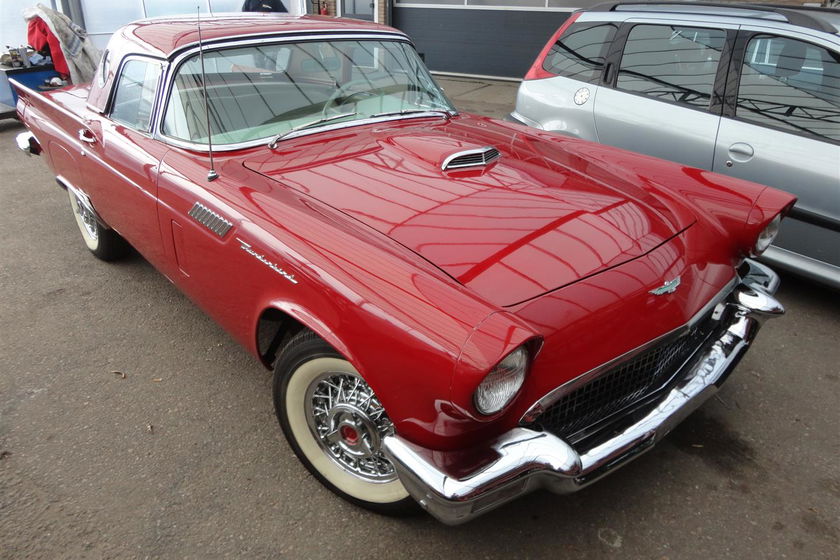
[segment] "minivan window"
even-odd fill
[[[546,57],[543,66],[546,71],[573,79],[594,83],[599,81],[604,63],[607,50],[614,37],[617,27],[615,23],[608,23],[586,24],[582,23],[573,25],[561,35]]]
[[[757,35],[749,41],[742,68],[736,108],[736,117],[762,125],[784,129],[823,139],[840,141],[840,55],[819,46],[794,39],[767,35]]]
[[[131,59],[124,64],[116,85],[116,89],[111,114],[112,119],[133,129],[141,131],[148,131],[158,83],[161,71],[160,63],[150,61]]]
[[[720,29],[658,25],[636,25],[630,31],[621,61],[616,86],[623,90],[643,94],[647,96],[698,108],[708,109],[710,103],[715,77],[726,36],[726,32]]]

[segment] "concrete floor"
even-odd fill
[[[272,409],[270,375],[138,255],[117,264],[99,263],[84,248],[68,208],[66,193],[56,187],[43,159],[28,159],[11,145],[19,124],[0,120],[0,209],[0,508],[0,558],[210,558],[223,557],[324,558],[636,558],[667,559],[837,558],[840,550],[840,300],[837,293],[786,276],[779,297],[789,308],[785,318],[767,323],[756,344],[718,396],[693,415],[656,449],[599,483],[573,496],[534,494],[464,526],[449,529],[424,515],[404,520],[381,517],[348,505],[325,490],[305,471],[283,439]],[[441,79],[457,106],[499,116],[510,110],[516,85]]]

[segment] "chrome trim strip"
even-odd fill
[[[545,488],[556,493],[567,493],[579,490],[639,456],[651,448],[692,412],[716,392],[751,344],[764,320],[782,314],[784,309],[771,295],[756,287],[756,283],[748,276],[728,294],[724,312],[724,328],[716,338],[707,342],[702,351],[679,372],[677,385],[663,396],[644,417],[589,448],[575,449],[555,435],[522,427],[513,428],[489,443],[487,447],[495,452],[495,458],[473,468],[471,474],[451,476],[445,452],[425,449],[397,435],[386,436],[383,441],[384,451],[397,470],[401,482],[422,507],[442,522],[453,525],[463,523],[538,488]]]
[[[231,228],[233,224],[219,214],[213,211],[199,202],[196,202],[187,214],[219,237],[223,238]]]
[[[566,395],[604,373],[632,359],[638,355],[668,340],[677,338],[687,333],[714,309],[722,303],[735,287],[738,282],[737,275],[713,298],[685,324],[590,370],[552,390],[529,407],[520,419],[520,424],[532,424],[547,409]]]
[[[341,129],[370,124],[415,118],[426,118],[433,117],[444,118],[441,112],[433,111],[428,112],[405,114],[361,119],[315,127],[300,130],[283,137],[280,142],[285,140],[327,131]],[[266,144],[263,140],[258,144]],[[216,150],[214,143],[214,151]]]
[[[315,40],[352,37],[350,38],[392,38],[411,43],[411,38],[397,30],[389,31],[385,30],[379,31],[368,29],[347,30],[322,29],[317,30],[273,31],[254,34],[232,36],[215,38],[204,42],[204,47],[222,47],[232,45],[277,42],[286,42],[290,40]],[[170,59],[178,59],[184,56],[184,51],[198,49],[199,43],[193,42],[179,47],[168,55]]]

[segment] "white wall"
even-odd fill
[[[23,8],[34,7],[39,1],[48,7],[53,7],[54,2],[47,0],[0,0],[0,51],[6,52],[6,45],[16,47],[27,43],[27,25],[22,16]]]
[[[91,39],[98,48],[104,49],[112,33],[121,26],[132,21],[146,17],[196,13],[196,8],[200,7],[202,14],[231,12],[237,12],[242,8],[243,0],[120,0],[116,3],[112,0],[81,0],[85,21],[85,26]],[[291,14],[305,14],[305,0],[282,0]],[[5,3],[12,0],[0,0]]]
[[[101,49],[105,47],[111,34],[119,27],[134,20],[149,17],[187,13],[194,13],[197,5],[201,6],[203,14],[209,14],[209,8],[215,13],[238,12],[244,0],[81,0],[85,20],[85,26],[94,43]],[[60,3],[55,0],[0,0],[0,51],[5,52],[5,45],[16,47],[26,43],[26,23],[21,15],[24,8],[35,6],[38,2],[55,9],[60,9]],[[304,14],[307,0],[282,0],[291,14]]]

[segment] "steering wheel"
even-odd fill
[[[369,90],[370,85],[368,81],[358,79],[352,80],[338,87],[331,95],[324,104],[322,111],[322,117],[327,117],[329,110],[339,105],[342,105],[355,97],[363,96],[366,97],[377,95]],[[365,86],[365,90],[358,91],[345,96],[346,93],[359,86]]]

